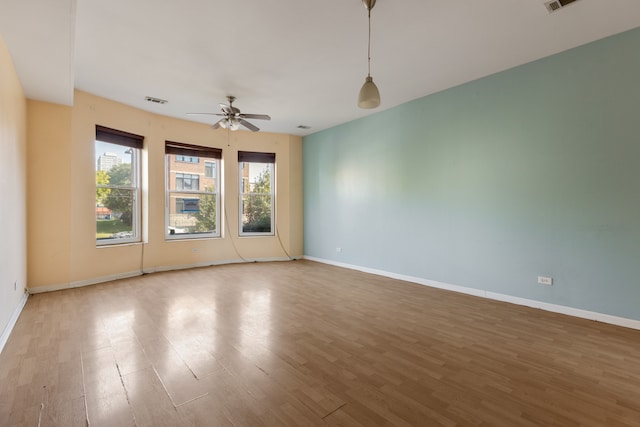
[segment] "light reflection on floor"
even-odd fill
[[[241,298],[240,325],[240,350],[245,354],[252,354],[256,355],[264,352],[270,345],[271,321],[271,290],[267,289],[259,289],[257,290],[243,291]]]

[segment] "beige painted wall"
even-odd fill
[[[56,162],[45,162],[43,157],[33,157],[39,166],[30,175],[33,181],[43,184],[30,187],[30,200],[57,198],[62,211],[56,215],[57,229],[31,235],[29,245],[39,247],[29,259],[29,286],[35,291],[92,283],[117,277],[173,268],[231,262],[247,259],[281,259],[287,257],[285,251],[293,257],[301,257],[303,249],[302,204],[302,138],[284,134],[256,133],[240,131],[228,133],[224,130],[212,130],[210,126],[153,114],[76,90],[74,104],[68,117],[64,107],[30,101],[30,124],[39,135],[29,138],[30,148],[53,144],[59,151],[49,153],[56,158]],[[169,140],[219,148],[223,150],[222,168],[223,199],[226,215],[223,219],[223,238],[177,241],[166,241],[164,231],[165,200],[164,185],[165,174],[164,141]],[[96,124],[145,136],[142,164],[143,234],[144,243],[101,247],[95,246],[95,170],[94,141]],[[276,207],[277,229],[280,237],[238,237],[237,150],[276,152]],[[29,227],[37,229],[47,222],[47,210],[36,210],[29,218]]]
[[[70,225],[69,221],[71,208],[70,165],[69,161],[71,150],[71,107],[29,100],[27,104],[28,118],[27,134],[28,138],[28,185],[27,189],[28,205],[28,284],[30,288],[51,283],[66,283],[70,277]]]
[[[12,61],[4,41],[0,35],[0,194],[3,198],[0,202],[0,223],[2,227],[2,238],[0,238],[0,337],[6,338],[9,331],[8,327],[13,316],[23,300],[24,290],[27,284],[27,255],[26,251],[27,233],[26,227],[27,207],[27,177],[26,173],[27,143],[26,133],[27,113],[26,100]]]

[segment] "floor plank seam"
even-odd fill
[[[153,372],[154,372],[159,381],[163,388],[165,392],[169,398],[174,408],[176,408],[177,407],[172,397],[167,388],[156,369],[155,366],[152,365]]]
[[[88,411],[86,387],[86,381],[84,365],[84,359],[81,351],[80,354],[80,361],[82,381],[83,396],[83,400],[85,412],[85,424],[87,427],[90,426],[89,416]]]
[[[152,368],[155,374],[162,386],[165,392],[169,398],[171,403],[176,411],[179,407],[187,404],[204,397],[208,395],[209,394],[208,392],[204,394],[178,404],[176,404],[173,398],[169,392],[164,382],[157,371],[154,365]]]
[[[124,391],[126,400],[132,416],[134,424],[136,427],[138,425],[137,422],[131,403],[128,391],[125,385],[123,376],[122,375],[119,364],[118,363],[116,359],[115,364],[119,377],[120,381]]]
[[[259,366],[257,365],[255,365],[258,369],[264,373],[265,375],[270,376],[270,374],[265,370]]]
[[[174,403],[174,406],[177,410],[177,408],[188,404],[200,399],[209,395],[209,393],[208,392],[201,395],[188,400],[182,403],[175,405]],[[173,401],[172,402],[173,404]]]
[[[323,420],[324,420],[331,415],[335,413],[339,410],[347,405],[347,402],[344,403],[335,409],[331,411],[327,414],[324,416],[320,418]]]
[[[178,356],[180,359],[189,370],[196,380],[200,380],[197,375],[181,354],[176,348],[171,341],[166,335],[162,335],[169,345]]]
[[[43,402],[41,402],[40,407],[39,415],[38,418],[38,422],[37,426],[39,427],[41,426],[42,416],[44,410],[44,406],[45,406]]]

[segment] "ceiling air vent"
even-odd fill
[[[563,7],[564,7],[578,0],[552,0],[554,1],[549,1],[545,3],[545,6],[549,12],[550,13],[557,11]]]
[[[161,104],[165,104],[169,101],[161,99],[148,96],[146,96],[145,99],[145,101],[153,103]]]

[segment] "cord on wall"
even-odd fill
[[[140,266],[140,271],[142,275],[146,274],[144,270],[144,253],[145,243],[143,239],[141,242],[141,247]]]
[[[283,251],[288,258],[290,260],[294,260],[294,258],[290,256],[290,255],[285,248],[281,240],[278,230],[277,225],[275,225],[275,232],[281,247]]]

